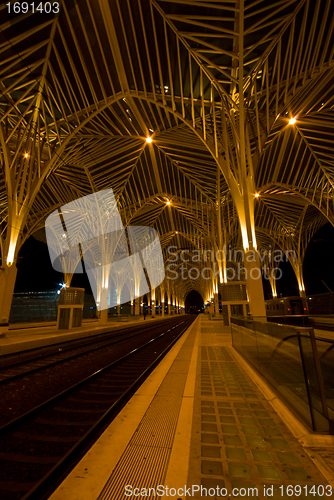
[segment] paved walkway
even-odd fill
[[[242,498],[247,491],[246,498],[266,498],[265,491],[270,488],[268,497],[278,500],[292,498],[287,488],[290,484],[297,494],[301,486],[301,494],[299,498],[318,498],[317,494],[313,495],[309,493],[314,485],[327,485],[327,481],[312,461],[307,451],[303,448],[251,378],[250,373],[246,373],[235,357],[229,334],[229,328],[221,326],[211,326],[209,322],[202,322],[200,346],[201,354],[198,369],[195,397],[189,472],[187,484],[199,484],[206,488],[224,488],[230,493],[235,488],[241,491],[242,495],[235,498]],[[257,491],[257,495],[252,494]]]
[[[128,498],[163,499],[209,498],[284,499],[307,499],[332,498],[331,487],[334,487],[334,461],[333,446],[326,448],[320,438],[318,447],[303,447],[296,436],[301,429],[286,409],[278,412],[265,395],[271,394],[269,390],[261,388],[256,375],[232,349],[229,329],[217,321],[209,321],[201,314],[188,330],[78,465],[50,498],[56,500],[117,500]],[[304,440],[307,432],[304,428],[301,434]]]

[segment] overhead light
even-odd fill
[[[174,232],[177,234],[178,234],[178,231]]]
[[[171,201],[169,200],[168,199],[166,203],[168,206],[171,205]]]
[[[27,153],[25,153],[24,156],[26,158],[28,158],[29,154]]]
[[[257,198],[261,195],[259,193],[255,193],[255,198]]]
[[[289,123],[290,124],[294,124],[296,121],[297,120],[293,117],[294,118],[290,118]]]
[[[152,143],[152,139],[149,135],[146,139],[147,144],[148,143]]]

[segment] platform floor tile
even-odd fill
[[[228,328],[202,321],[201,329],[200,352],[196,384],[189,470],[187,485],[199,485],[206,489],[208,498],[221,498],[220,492],[229,495],[224,498],[269,499],[277,500],[296,499],[323,499],[332,497],[318,495],[318,485],[322,485],[326,488],[328,484],[300,444],[264,397],[250,377],[236,361],[233,354]],[[195,494],[193,498],[205,498],[204,488],[201,493]],[[239,490],[231,494],[234,487]],[[212,344],[215,339],[217,344]]]

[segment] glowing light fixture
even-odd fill
[[[296,121],[297,120],[293,117],[294,118],[290,118],[289,123],[290,124],[294,124]]]
[[[166,203],[168,206],[171,205],[171,201],[169,200],[168,199]]]
[[[28,153],[25,153],[24,156],[24,158],[28,158],[29,157]]]
[[[146,139],[147,144],[148,143],[152,143],[152,139],[149,135]]]
[[[258,198],[260,196],[259,193],[255,193],[255,198]]]

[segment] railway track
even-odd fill
[[[50,484],[57,484],[69,471],[102,432],[171,347],[190,325],[195,318],[184,317],[176,324],[162,327],[157,335],[113,362],[76,384],[4,426],[0,430],[0,496],[2,500],[27,500],[48,498],[50,491]]]
[[[0,360],[0,385],[6,384],[32,374],[79,357],[86,353],[90,353],[119,343],[131,339],[144,333],[152,331],[156,324],[148,322],[146,325],[141,325],[107,333],[103,333],[88,339],[77,340],[53,346],[50,353],[50,347],[46,349],[47,353],[41,353],[39,348],[37,353],[31,353],[33,356],[26,355],[23,359],[12,362],[9,360]],[[173,318],[160,322],[163,324],[173,325],[179,322],[179,318]]]

